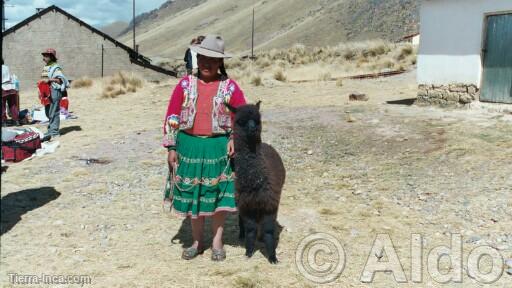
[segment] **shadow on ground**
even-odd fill
[[[239,239],[239,222],[237,213],[230,213],[226,218],[223,239],[225,245],[239,247],[245,247],[244,240]],[[186,217],[182,222],[179,230],[173,237],[171,241],[173,245],[177,244],[181,244],[183,248],[191,246],[193,242],[192,237],[191,223],[190,218]],[[211,248],[212,235],[211,230],[211,217],[206,217],[204,228],[204,238],[203,242],[205,250]],[[259,237],[256,243],[256,251],[260,251],[267,258],[265,248],[259,233],[258,232]],[[276,244],[278,247],[279,243],[280,235],[283,229],[283,226],[276,222]]]
[[[238,220],[238,214],[229,214],[226,218],[223,239],[225,245],[236,246],[243,245],[238,238],[239,233]],[[180,228],[176,234],[171,240],[173,244],[181,244],[183,248],[191,246],[193,241],[192,238],[191,221],[189,216],[182,221]],[[204,238],[203,243],[205,246],[205,250],[211,246],[212,235],[211,230],[211,217],[207,217],[205,221],[204,228]]]
[[[417,98],[410,98],[406,99],[402,99],[398,100],[386,101],[387,104],[396,105],[402,105],[411,106],[416,102]]]
[[[1,234],[2,235],[10,230],[20,221],[23,214],[43,206],[48,203],[58,198],[62,194],[51,187],[42,187],[38,188],[24,190],[8,194],[1,198],[1,220],[0,224]]]
[[[82,131],[82,130],[81,126],[74,125],[76,126],[72,126],[61,128],[59,132],[60,132],[60,135],[64,135],[71,132],[78,131]]]

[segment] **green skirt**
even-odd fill
[[[234,193],[234,176],[227,153],[227,144],[229,140],[228,136],[224,135],[209,137],[197,137],[180,131],[177,136],[177,143],[178,167],[171,185],[167,185],[165,194],[170,196],[172,190],[173,208],[177,214],[194,218],[201,216],[211,216],[216,212],[223,211],[236,212],[236,207]]]

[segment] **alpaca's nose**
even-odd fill
[[[256,128],[256,124],[254,120],[252,120],[252,119],[248,121],[248,127],[250,130],[254,130]]]

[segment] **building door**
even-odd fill
[[[502,15],[487,16],[487,29],[484,53],[484,62],[483,79],[480,100],[485,102],[508,103],[512,103],[512,14],[506,14]]]

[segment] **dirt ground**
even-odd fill
[[[189,222],[162,210],[161,204],[164,181],[167,173],[166,152],[161,146],[161,126],[171,90],[177,79],[157,84],[147,83],[143,89],[114,99],[100,99],[101,84],[98,80],[93,88],[70,90],[70,108],[80,118],[63,122],[60,146],[55,153],[10,166],[2,177],[1,202],[2,220],[0,282],[2,287],[28,287],[9,283],[8,273],[28,274],[89,275],[93,283],[83,287],[317,287],[318,283],[312,282],[299,272],[296,259],[297,248],[302,238],[321,231],[334,236],[342,245],[346,254],[344,272],[325,287],[481,287],[464,269],[463,283],[439,284],[430,276],[424,263],[422,284],[411,282],[411,234],[420,233],[424,240],[423,263],[429,250],[439,245],[450,246],[450,233],[462,234],[464,265],[472,248],[484,245],[496,248],[504,259],[512,259],[512,115],[481,108],[453,110],[410,105],[416,93],[415,72],[410,72],[396,77],[371,80],[345,80],[342,88],[334,82],[284,83],[268,80],[258,87],[245,84],[243,88],[250,102],[262,100],[264,140],[280,151],[288,173],[278,218],[281,226],[277,251],[280,264],[272,266],[260,251],[247,261],[243,247],[238,241],[238,228],[236,215],[228,219],[225,235],[227,258],[223,263],[211,263],[209,250],[193,261],[180,260],[182,248],[191,242]],[[376,236],[382,233],[390,235],[409,283],[397,284],[390,273],[377,273],[372,283],[361,283],[360,278]],[[354,91],[365,93],[371,98],[368,102],[348,102],[348,94]],[[510,287],[512,276],[504,272],[493,287]],[[36,93],[23,93],[22,102],[27,108],[36,103]],[[106,160],[106,164],[87,163],[90,158]],[[327,257],[324,263],[337,261]]]

